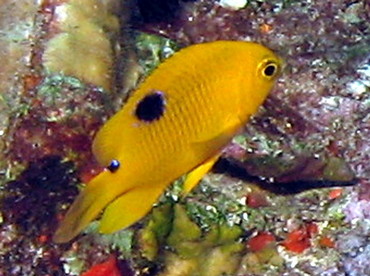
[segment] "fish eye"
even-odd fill
[[[278,70],[278,64],[274,61],[270,61],[272,60],[266,62],[265,61],[261,67],[261,72],[262,76],[269,79],[273,77],[277,74]]]
[[[265,76],[271,77],[272,76],[273,76],[276,70],[277,69],[275,65],[269,64],[271,65],[269,65],[264,68],[264,72]]]
[[[113,159],[109,165],[107,167],[108,170],[113,173],[117,171],[118,170],[120,166],[120,162],[118,160],[114,159]]]

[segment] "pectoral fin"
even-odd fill
[[[144,185],[138,186],[133,189],[128,191],[112,202],[105,210],[100,223],[100,233],[111,233],[127,227],[138,221],[150,211],[153,205],[166,188],[169,183],[150,183],[150,185]]]
[[[223,132],[221,132],[210,136],[209,133],[206,133],[197,137],[197,140],[192,142],[190,147],[193,154],[201,158],[198,159],[205,159],[207,160],[198,166],[190,172],[188,174],[183,185],[183,191],[184,195],[191,191],[198,183],[205,174],[210,170],[221,154],[220,152],[222,148],[226,146],[230,142],[232,138],[241,126],[241,121],[237,118],[232,120],[228,120],[226,125],[222,128],[216,129]],[[208,157],[211,155],[213,157]]]
[[[197,167],[187,174],[185,181],[183,185],[183,195],[186,196],[186,194],[190,192],[198,183],[205,174],[211,169],[214,164],[218,159],[220,155],[220,153],[215,155]]]
[[[200,156],[204,159],[208,159],[208,161],[212,160],[212,156],[217,155],[222,149],[224,147],[229,143],[242,126],[241,122],[238,117],[234,118],[230,118],[222,127],[217,128],[217,133],[216,130],[210,133],[203,133],[203,135],[198,135],[195,140],[191,142],[190,147],[194,155]]]
[[[192,141],[193,144],[206,144],[213,145],[217,144],[224,143],[232,138],[238,131],[243,125],[243,121],[237,116],[234,115],[230,116],[226,116],[220,123],[216,125],[211,129],[206,128],[202,133],[198,133],[195,140]]]

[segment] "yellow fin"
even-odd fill
[[[210,170],[221,154],[219,149],[228,144],[239,129],[241,125],[239,118],[235,118],[237,119],[227,121],[228,125],[224,127],[222,133],[219,133],[211,138],[209,138],[209,135],[204,137],[200,136],[198,137],[199,139],[191,144],[191,148],[194,154],[199,156],[203,156],[206,161],[199,165],[189,172],[185,179],[183,186],[183,194],[184,196],[192,190],[198,183],[205,174]],[[209,158],[209,154],[213,152],[213,156]],[[215,148],[217,150],[215,153]]]
[[[102,209],[117,196],[118,190],[113,188],[118,178],[112,178],[112,173],[108,171],[104,171],[87,184],[85,189],[79,194],[67,212],[65,217],[53,237],[53,241],[59,243],[68,242],[76,236],[94,219],[97,217]]]
[[[191,142],[191,148],[194,154],[198,156],[202,156],[204,159],[209,161],[216,157],[215,155],[219,156],[220,149],[226,146],[232,139],[242,126],[242,123],[239,117],[234,118],[227,118],[223,126],[224,127],[219,126],[213,131],[209,133],[204,133],[197,136],[197,140]]]
[[[211,169],[214,164],[218,159],[220,155],[220,154],[221,153],[217,154],[200,165],[187,174],[185,181],[183,185],[183,195],[186,196],[186,194],[190,192],[198,183],[205,174]]]
[[[138,186],[133,189],[126,192],[111,203],[105,210],[101,220],[99,229],[101,233],[111,233],[127,227],[138,221],[148,213],[168,185],[170,183],[163,183],[159,184],[155,183],[150,183],[150,185],[147,184]]]

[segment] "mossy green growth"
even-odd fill
[[[124,256],[128,256],[131,251],[133,243],[133,238],[134,234],[132,230],[130,229],[126,229],[117,232],[111,235],[107,235],[106,237],[106,241],[110,243],[112,248],[113,249],[118,251]]]
[[[240,236],[243,231],[237,226],[230,226],[223,222],[214,225],[210,230],[205,233],[202,232],[199,226],[190,219],[184,207],[180,205],[175,205],[175,213],[173,228],[167,240],[168,245],[175,249],[178,255],[184,258],[194,258],[208,255],[211,249],[218,247],[226,254],[239,252],[242,248],[241,244],[236,241]]]
[[[212,227],[205,237],[204,240],[210,244],[214,244],[221,245],[229,243],[233,243],[236,239],[238,239],[242,233],[242,231],[240,227],[236,226],[230,226],[225,223],[220,224]]]
[[[192,220],[193,216],[188,213],[188,205],[184,205],[180,203],[167,202],[154,209],[146,227],[139,232],[136,240],[141,256],[150,261],[162,261],[165,268],[162,275],[173,275],[174,271],[186,271],[184,275],[200,275],[198,276],[220,275],[232,273],[236,268],[241,258],[239,253],[244,249],[244,245],[238,240],[242,233],[242,229],[238,226],[232,226],[228,225],[225,219],[221,219],[205,229],[202,229],[196,222]]]
[[[225,223],[221,223],[211,228],[211,230],[206,234],[202,243],[203,247],[209,249],[217,247],[220,251],[222,253],[227,255],[231,255],[242,251],[244,247],[243,243],[237,242],[242,233],[242,229],[238,226],[230,226]]]
[[[179,204],[174,204],[174,217],[171,231],[166,240],[167,244],[172,249],[169,251],[165,251],[165,268],[161,275],[173,275],[179,271],[184,271],[181,275],[214,276],[229,275],[233,273],[237,267],[241,258],[239,253],[244,249],[244,245],[238,240],[242,233],[242,229],[238,226],[231,226],[227,224],[225,219],[221,219],[213,224],[205,231],[196,223],[191,218],[188,214],[187,206]]]
[[[166,238],[170,232],[172,227],[173,211],[172,204],[167,203],[153,209],[151,217],[146,227],[139,232],[137,241],[141,252],[142,256],[151,261],[155,260],[158,254],[159,248],[161,244],[164,244]]]
[[[126,229],[116,232],[112,234],[100,234],[98,229],[99,229],[99,221],[93,221],[84,231],[84,233],[88,234],[95,239],[99,240],[99,243],[104,244],[108,247],[112,248],[112,249],[120,252],[124,256],[128,256],[131,252],[133,245],[133,241],[134,233],[132,229]]]
[[[196,223],[192,222],[188,216],[184,207],[177,203],[174,207],[174,218],[172,230],[167,240],[168,244],[171,246],[173,246],[180,242],[185,241],[194,241],[200,238],[202,233],[200,229]]]
[[[62,75],[63,74],[53,74],[55,75],[50,75],[44,79],[44,80],[40,85],[37,90],[37,94],[50,104],[54,104],[57,98],[63,97],[62,93],[63,87],[69,87],[72,89],[84,89],[85,85],[78,79],[74,77]]]
[[[159,241],[159,242],[163,242],[168,235],[171,230],[172,226],[173,214],[173,205],[169,203],[162,205],[154,209],[153,210],[151,218],[148,224],[148,227],[152,229],[153,232]]]
[[[165,59],[172,55],[172,54],[178,50],[177,45],[173,41],[163,37],[146,33],[139,33],[136,37],[136,44],[137,52],[139,60],[139,64],[141,65],[145,72],[147,74],[153,70],[159,64]]]

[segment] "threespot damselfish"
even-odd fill
[[[212,167],[219,157],[222,150],[246,123],[264,101],[272,87],[281,67],[281,61],[272,51],[257,43],[237,41],[217,41],[190,46],[181,50],[158,66],[146,80],[142,82],[120,111],[110,118],[97,134],[93,143],[93,152],[96,158],[106,169],[93,179],[78,196],[70,208],[54,236],[54,242],[66,242],[72,239],[103,211],[100,224],[100,233],[111,233],[127,227],[138,221],[150,211],[153,205],[168,186],[175,180],[185,174],[184,196],[190,191]]]

